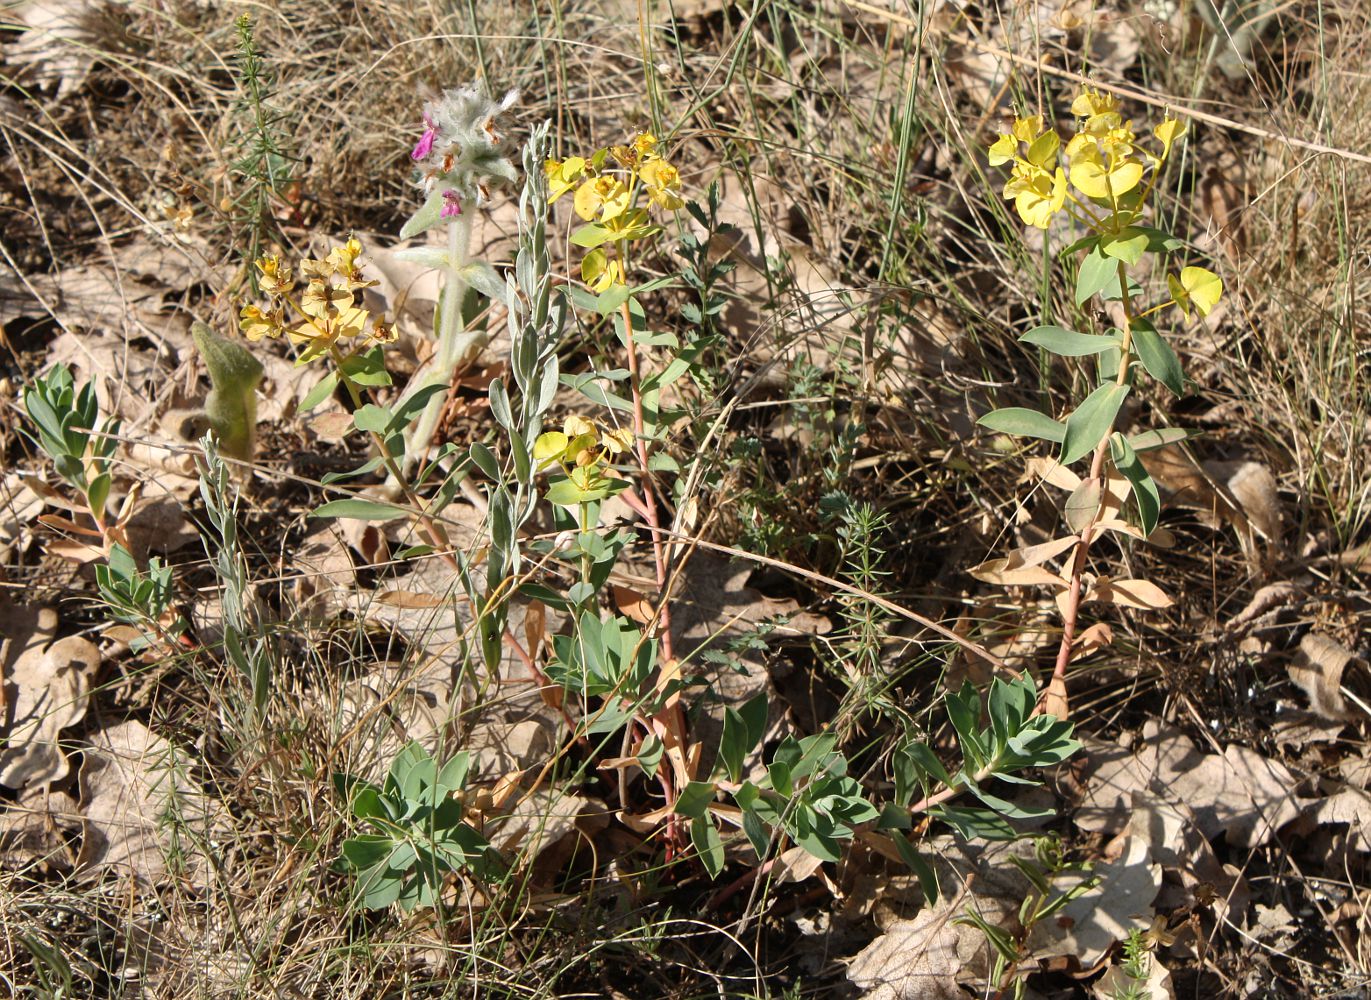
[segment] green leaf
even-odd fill
[[[711,819],[707,815],[694,818],[691,824],[691,838],[701,861],[712,879],[717,878],[724,866],[725,857],[721,838]]]
[[[1128,442],[1138,453],[1154,450],[1198,436],[1202,432],[1181,428],[1158,428],[1137,433],[1128,437]]]
[[[393,419],[393,414],[388,408],[374,404],[366,404],[355,411],[353,415],[353,423],[360,431],[384,434],[390,426]]]
[[[1148,234],[1137,228],[1129,227],[1116,234],[1109,234],[1100,238],[1100,249],[1103,254],[1132,265],[1139,261],[1148,248],[1150,240]]]
[[[920,769],[936,781],[946,786],[953,786],[953,780],[932,748],[925,743],[916,741],[906,745],[905,750]]]
[[[644,738],[637,755],[637,762],[649,778],[655,777],[665,749],[663,741],[654,734],[648,734]]]
[[[362,834],[345,840],[341,847],[343,858],[350,867],[359,870],[369,869],[384,862],[390,857],[395,845],[390,837],[382,835]]]
[[[595,301],[595,311],[602,316],[608,316],[618,311],[624,302],[628,300],[631,292],[627,285],[615,284],[599,295]]]
[[[740,713],[731,707],[726,707],[719,753],[720,760],[727,772],[731,781],[735,783],[741,782],[743,771],[743,761],[749,749],[746,744],[747,738],[747,726]]]
[[[338,384],[338,375],[336,371],[329,371],[306,395],[299,405],[299,411],[308,412],[331,396]]]
[[[1112,383],[1097,387],[1067,419],[1061,457],[1062,465],[1068,465],[1088,454],[1102,442],[1111,428],[1121,406],[1130,388]]]
[[[371,350],[345,358],[340,366],[342,371],[351,381],[360,385],[376,387],[388,386],[392,384],[391,378],[385,367],[383,349],[379,345]]]
[[[580,226],[570,234],[570,242],[577,246],[589,249],[599,246],[613,238],[613,234],[606,227],[593,223]]]
[[[1083,334],[1054,326],[1039,326],[1019,337],[1019,341],[1041,347],[1057,355],[1071,357],[1092,355],[1107,350],[1118,343],[1116,339],[1107,336]]]
[[[972,784],[970,792],[997,813],[1010,819],[1029,819],[1040,818],[1056,815],[1056,810],[1051,806],[1036,808],[1021,806],[991,794]]]
[[[1037,411],[1020,407],[1010,407],[994,410],[982,416],[977,423],[990,429],[1009,434],[1039,438],[1057,443],[1061,442],[1065,437],[1066,429],[1061,423]]]
[[[111,489],[112,483],[111,476],[107,473],[102,473],[91,480],[87,492],[88,505],[90,510],[103,516]]]
[[[1134,230],[1147,236],[1148,240],[1146,249],[1153,253],[1172,252],[1181,249],[1186,245],[1184,241],[1167,232],[1156,228],[1144,226],[1134,226]]]
[[[897,832],[890,835],[902,860],[916,875],[927,904],[931,905],[937,901],[939,894],[939,886],[935,872],[919,854],[907,837]]]
[[[1078,272],[1075,299],[1077,305],[1082,305],[1095,294],[1107,289],[1112,281],[1117,289],[1118,273],[1118,261],[1111,257],[1105,256],[1097,245],[1083,259]]]
[[[1146,371],[1178,396],[1184,393],[1184,374],[1180,361],[1172,348],[1148,321],[1134,320],[1132,330],[1134,347]]]
[[[423,206],[410,217],[401,228],[399,238],[405,240],[417,235],[443,222],[441,214],[445,202],[441,186],[432,192],[425,202]]]
[[[498,461],[493,453],[483,444],[475,441],[470,448],[470,456],[475,465],[492,480],[499,482],[501,478]]]
[[[310,513],[312,517],[327,518],[349,518],[368,521],[388,521],[406,516],[408,512],[390,505],[354,498],[325,502]]]
[[[968,839],[983,838],[989,840],[1013,840],[1017,835],[1016,830],[998,814],[992,810],[945,806],[939,806],[929,811],[929,815],[941,820],[954,827],[963,838]]]
[[[770,841],[769,831],[761,818],[751,806],[742,808],[742,830],[759,858],[763,858],[766,854]]]
[[[1160,509],[1160,498],[1157,486],[1138,457],[1135,449],[1124,436],[1116,432],[1110,439],[1111,453],[1115,466],[1131,483],[1136,504],[1139,512],[1140,524],[1144,534],[1150,535],[1157,525]]]
[[[1101,238],[1097,235],[1092,235],[1084,237],[1074,242],[1058,253],[1058,257],[1064,258],[1075,255],[1081,251],[1094,248],[1098,243]]]
[[[706,816],[709,804],[715,800],[716,787],[713,782],[691,781],[681,792],[677,798],[674,808],[675,813],[693,818],[701,818]]]

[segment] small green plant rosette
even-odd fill
[[[467,870],[487,878],[493,870],[493,853],[487,840],[466,821],[459,794],[463,791],[471,762],[466,751],[455,754],[440,765],[418,742],[412,742],[397,754],[381,787],[366,781],[335,774],[335,786],[348,798],[352,815],[380,832],[354,835],[342,843],[339,867],[355,874],[354,896],[367,909],[382,909],[398,903],[404,911],[437,906],[448,877]]]

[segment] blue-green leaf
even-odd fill
[[[1066,429],[1061,423],[1037,411],[1020,407],[1010,407],[994,410],[982,416],[977,423],[990,429],[1004,433],[1039,438],[1057,443],[1064,439]]]
[[[1078,272],[1075,299],[1077,305],[1082,305],[1094,295],[1108,288],[1112,282],[1117,289],[1119,262],[1115,259],[1104,255],[1098,246],[1091,249],[1083,259]]]
[[[408,512],[393,506],[363,499],[349,498],[324,503],[311,512],[311,516],[322,518],[349,518],[370,521],[387,521],[406,516]]]
[[[1036,327],[1019,338],[1020,342],[1031,344],[1041,347],[1057,355],[1073,357],[1097,354],[1117,345],[1117,340],[1108,336],[1084,334],[1051,325]]]
[[[1147,372],[1178,396],[1184,393],[1184,376],[1181,364],[1173,349],[1148,321],[1139,319],[1132,323],[1133,343],[1139,358]]]
[[[1127,439],[1117,432],[1111,436],[1111,453],[1115,466],[1131,483],[1140,518],[1140,524],[1144,534],[1150,535],[1157,525],[1160,509],[1160,498],[1158,488]]]
[[[1129,387],[1111,383],[1099,387],[1087,397],[1077,409],[1067,418],[1061,458],[1062,465],[1069,465],[1093,451],[1103,440],[1111,428],[1121,406],[1129,391]]]

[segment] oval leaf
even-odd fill
[[[1068,466],[1093,451],[1104,439],[1110,430],[1129,388],[1115,384],[1098,386],[1066,420],[1061,463]]]
[[[1098,479],[1087,479],[1067,498],[1064,511],[1065,520],[1073,532],[1082,532],[1095,520],[1100,508],[1102,490]]]
[[[1119,262],[1113,258],[1104,255],[1098,246],[1093,248],[1082,260],[1077,277],[1075,302],[1080,305],[1112,284],[1117,288]]]
[[[1117,346],[1117,341],[1111,337],[1098,335],[1088,335],[1054,326],[1039,326],[1020,337],[1020,342],[1036,345],[1058,355],[1071,357],[1093,355]]]
[[[1184,376],[1180,361],[1172,348],[1150,323],[1135,319],[1133,326],[1133,343],[1139,358],[1148,373],[1178,396],[1182,395],[1184,390]]]
[[[372,521],[387,521],[406,516],[407,512],[393,506],[363,499],[351,498],[326,502],[311,512],[311,516],[323,518],[348,518]]]
[[[1061,423],[1037,411],[1020,407],[1011,407],[994,410],[984,415],[976,422],[990,429],[1010,434],[1039,438],[1058,443],[1063,441],[1067,429]]]

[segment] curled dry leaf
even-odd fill
[[[68,842],[69,834],[80,826],[80,818],[75,801],[67,793],[43,788],[32,788],[16,801],[6,804],[0,812],[0,869],[15,871],[30,869],[36,866],[68,870],[73,857]]]
[[[1322,634],[1310,632],[1304,636],[1294,659],[1287,668],[1291,681],[1308,696],[1311,709],[1322,717],[1337,721],[1348,721],[1358,717],[1359,711],[1349,704],[1343,693],[1345,689],[1351,690],[1351,681],[1356,680],[1363,692],[1352,692],[1363,713],[1368,702],[1365,693],[1368,666],[1338,642]],[[1353,667],[1355,678],[1347,676],[1349,666]]]
[[[1100,577],[1090,588],[1083,599],[1083,603],[1094,602],[1111,603],[1144,610],[1159,610],[1172,606],[1173,600],[1163,592],[1161,588],[1147,580],[1135,579],[1114,580],[1107,577]]]
[[[100,662],[99,650],[88,640],[76,635],[51,642],[58,621],[53,609],[0,605],[0,634],[7,638],[3,676],[6,714],[0,721],[0,733],[5,739],[0,751],[0,785],[19,790],[40,786],[67,776],[70,767],[57,739],[61,731],[84,718],[92,679]]]
[[[23,476],[15,472],[9,472],[0,483],[0,562],[10,562],[14,553],[26,549],[32,536],[32,525],[34,520],[43,510],[45,500],[29,487]]]
[[[138,722],[128,721],[95,732],[81,772],[81,801],[87,822],[77,862],[79,868],[120,869],[144,883],[154,883],[169,871],[172,857],[176,859],[177,870],[203,877],[207,868],[194,845],[202,838],[212,836],[225,820],[219,802],[205,793],[188,775],[189,761],[172,745]]]
[[[974,578],[980,581],[1005,586],[1016,586],[1038,584],[1057,586],[1069,586],[1069,582],[1056,573],[1041,566],[1044,562],[1069,550],[1078,540],[1078,536],[1071,535],[1044,543],[1022,547],[1011,552],[1007,556],[983,562],[969,571]]]

